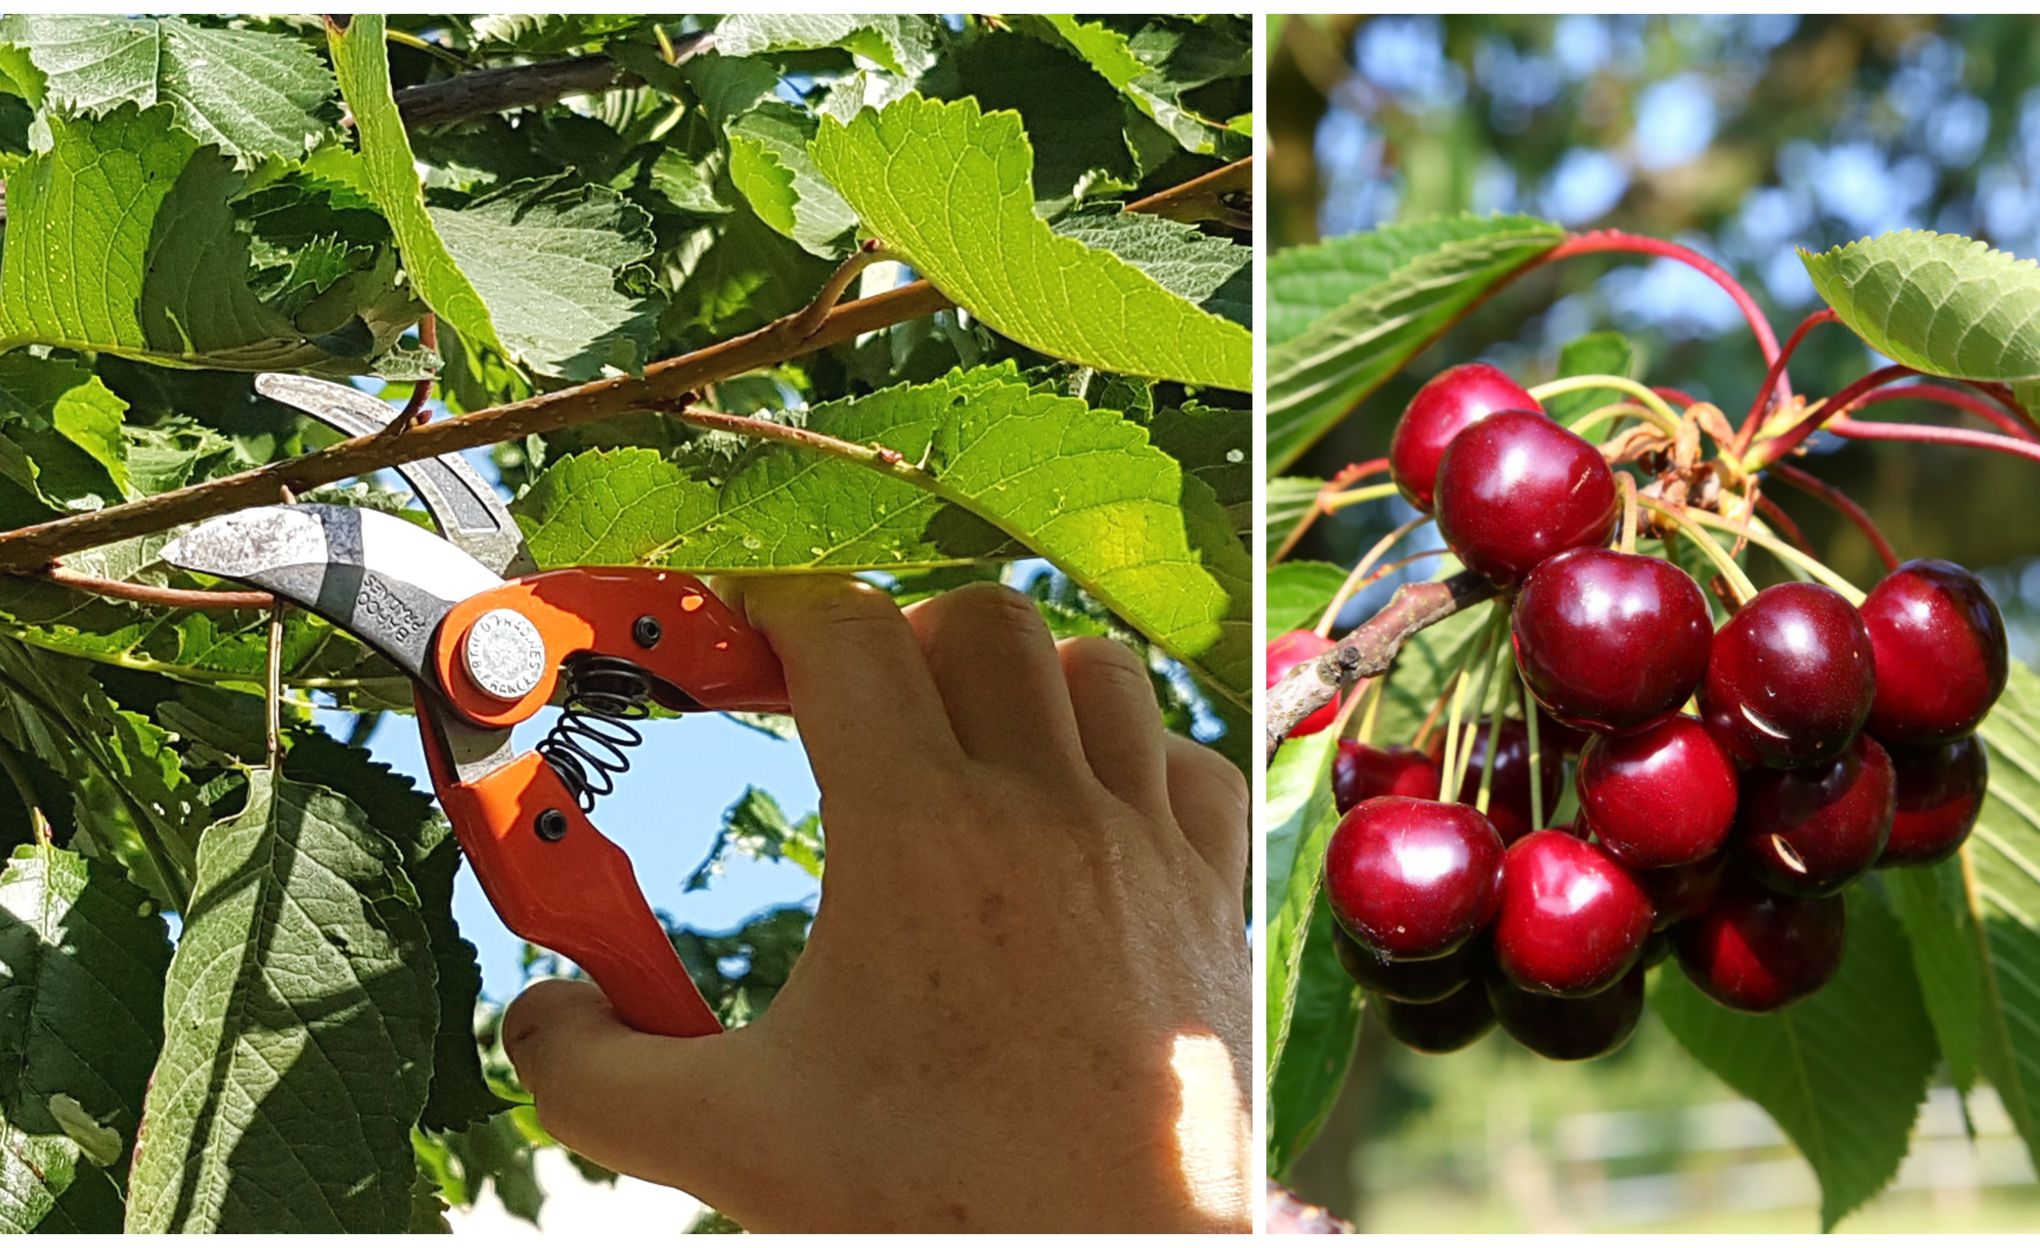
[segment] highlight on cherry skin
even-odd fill
[[[1440,718],[1444,698],[1412,740],[1353,739],[1367,717],[1322,708],[1296,734],[1342,724],[1330,781],[1340,821],[1327,846],[1323,880],[1339,961],[1398,1041],[1424,1054],[1456,1052],[1495,1029],[1551,1060],[1587,1060],[1619,1050],[1638,1025],[1647,973],[1682,976],[1724,1008],[1755,1014],[1785,1009],[1820,992],[1844,963],[1849,886],[1873,871],[1929,866],[1958,853],[1981,814],[1990,764],[1977,729],[2007,684],[2005,624],[1980,580],[1954,563],[1926,558],[1897,565],[1857,604],[1817,580],[1787,580],[1758,589],[1714,575],[1710,592],[1683,566],[1635,549],[1635,511],[1624,533],[1616,473],[1600,450],[1549,418],[1528,391],[1490,364],[1464,364],[1435,375],[1409,404],[1390,442],[1389,473],[1409,504],[1430,513],[1459,564],[1495,585],[1509,636],[1500,676],[1522,682],[1518,710],[1470,706],[1465,723]],[[1269,681],[1333,643],[1299,630],[1269,645]],[[1577,803],[1568,828],[1550,826],[1568,796]],[[1535,755],[1524,713],[1539,717]]]

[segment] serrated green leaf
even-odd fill
[[[741,797],[724,812],[722,825],[704,860],[686,879],[682,889],[692,892],[708,887],[713,877],[721,874],[728,855],[737,854],[756,861],[789,861],[817,879],[821,877],[825,852],[819,816],[812,813],[796,823],[788,819],[778,802],[763,790],[749,785]]]
[[[359,306],[321,309],[321,323],[304,329],[258,299],[249,285],[249,240],[235,225],[229,202],[244,182],[226,158],[177,127],[167,104],[143,111],[124,104],[98,121],[50,117],[51,144],[8,178],[8,219],[0,277],[0,352],[33,343],[105,353],[172,367],[353,373],[394,340],[404,323],[388,272],[381,286],[349,291]]]
[[[1587,375],[1635,376],[1636,361],[1635,348],[1626,336],[1618,331],[1604,330],[1592,332],[1574,339],[1561,348],[1557,374],[1560,378]],[[1613,390],[1579,390],[1550,396],[1542,405],[1553,420],[1565,424],[1595,409],[1628,397]]]
[[[730,121],[725,128],[729,149],[728,173],[731,181],[749,201],[760,219],[816,256],[834,259],[844,255],[858,216],[815,167],[807,149],[818,127],[815,116],[778,100],[766,100]]]
[[[1847,894],[1848,945],[1837,976],[1810,999],[1767,1016],[1729,1012],[1703,995],[1671,966],[1655,974],[1650,1003],[1682,1046],[1728,1085],[1769,1112],[1812,1167],[1822,1186],[1821,1229],[1828,1230],[1890,1182],[1908,1150],[1911,1132],[1939,1056],[1901,927],[1886,903],[1869,887],[1857,886]]]
[[[499,43],[530,54],[554,54],[601,43],[656,23],[656,17],[645,14],[554,13],[522,12],[518,13],[481,15],[474,19],[470,28],[477,43]]]
[[[2016,382],[2040,381],[2040,267],[1962,236],[1904,229],[1815,254],[1801,249],[1800,256],[1820,297],[1871,347],[1902,364],[1927,373],[1965,379]]]
[[[857,54],[908,80],[919,76],[932,62],[935,39],[934,23],[929,17],[900,14],[797,14],[741,13],[725,17],[716,26],[716,49],[725,55],[741,57],[776,52],[838,48]]]
[[[142,1145],[133,1170],[127,1227],[131,1231],[402,1231],[409,1224],[415,1168],[409,1133],[426,1101],[436,1014],[431,950],[400,850],[376,831],[363,811],[332,791],[256,771],[251,773],[246,810],[207,831],[200,856],[197,886],[165,993],[166,1039],[148,1097]]]
[[[1134,421],[1025,386],[1009,366],[956,373],[930,385],[897,387],[864,398],[817,405],[807,423],[853,445],[882,447],[925,470],[926,478],[773,443],[680,466],[642,450],[581,455],[549,466],[515,508],[540,563],[658,564],[700,571],[915,568],[1011,558],[1028,549],[1050,560],[1147,638],[1202,676],[1220,696],[1244,704],[1248,697],[1249,561],[1208,488],[1157,449]]]
[[[340,88],[354,118],[361,156],[361,174],[397,241],[411,286],[425,303],[463,339],[507,355],[487,302],[453,257],[427,209],[412,147],[394,100],[389,76],[385,21],[380,15],[353,15],[344,28],[328,24],[329,46]]]
[[[1368,242],[1337,242],[1282,257],[1288,294],[1270,288],[1271,304],[1302,308],[1346,290],[1338,305],[1291,333],[1272,335],[1267,367],[1268,473],[1278,473],[1448,327],[1468,307],[1563,239],[1560,227],[1528,217],[1494,217],[1378,230]],[[1332,269],[1338,276],[1327,278],[1318,269]]]
[[[1202,231],[1190,225],[1149,214],[1102,208],[1088,208],[1067,214],[1054,223],[1055,232],[1094,248],[1109,251],[1144,271],[1171,292],[1212,314],[1252,329],[1252,249]]]
[[[1185,102],[1189,91],[1225,77],[1240,77],[1251,73],[1251,45],[1211,30],[1171,25],[1167,19],[1146,22],[1136,35],[1123,34],[1104,21],[1069,15],[1053,14],[1019,21],[1022,30],[1042,23],[1185,150],[1229,159],[1243,152],[1245,135],[1234,133],[1227,119],[1202,116]]]
[[[1318,899],[1324,849],[1337,822],[1329,778],[1336,741],[1328,732],[1285,741],[1267,767],[1263,804],[1267,860],[1266,935],[1267,983],[1266,1048],[1270,1087],[1279,1076],[1291,1033],[1311,918]],[[1302,1134],[1274,1120],[1270,1115],[1269,1142]]]
[[[35,1229],[118,1231],[119,1203],[92,1202],[92,1216],[74,1200],[72,1215],[44,1221],[76,1181],[96,1182],[94,1167],[105,1167],[110,1183],[126,1172],[125,1153],[133,1144],[149,1075],[162,1039],[162,978],[171,956],[162,916],[112,868],[59,848],[28,846],[15,850],[0,879],[0,1046],[0,1229],[16,1234]],[[79,1137],[100,1142],[89,1156]]]
[[[685,293],[670,304],[660,326],[662,333],[686,343],[699,344],[750,331],[807,304],[830,274],[832,265],[804,250],[760,221],[747,202],[720,222],[697,229],[666,257],[668,285]]]
[[[816,163],[858,214],[867,232],[901,254],[939,289],[999,332],[1039,351],[1111,371],[1245,391],[1251,384],[1252,337],[1247,330],[1193,306],[1126,261],[1056,234],[1032,209],[1032,148],[1015,115],[982,113],[974,99],[945,103],[910,95],[880,110],[861,113],[847,125],[825,118],[813,146]]]
[[[429,216],[447,250],[486,303],[492,326],[513,358],[538,374],[570,381],[590,380],[607,369],[634,370],[646,362],[660,308],[617,292],[619,271],[648,257],[654,246],[647,215],[620,195],[604,187],[524,182],[508,186],[461,209],[430,209]]]
[[[1280,563],[1269,568],[1264,585],[1264,615],[1268,637],[1272,638],[1299,628],[1312,628],[1347,578],[1348,570],[1329,563],[1299,560]]]
[[[1187,471],[1210,487],[1214,497],[1230,516],[1235,533],[1243,543],[1250,542],[1254,523],[1253,489],[1256,475],[1252,462],[1252,414],[1237,409],[1209,407],[1192,402],[1178,408],[1165,408],[1144,418],[1154,445],[1175,459]]]
[[[264,157],[299,158],[332,130],[327,116],[336,85],[328,68],[301,41],[274,33],[199,25],[175,17],[143,18],[50,13],[13,15],[0,22],[0,49],[25,59],[33,73],[10,73],[38,106],[66,114],[100,116],[123,104],[171,106],[178,124],[205,143],[213,143],[246,166]]]
[[[24,483],[55,509],[89,505],[82,501],[95,490],[107,493],[103,503],[127,496],[130,484],[122,424],[128,406],[85,367],[70,361],[18,353],[0,358],[0,428],[28,454],[32,480]]]
[[[1280,1065],[1272,1071],[1269,1092],[1267,1162],[1271,1176],[1280,1176],[1308,1146],[1332,1110],[1352,1064],[1363,1010],[1363,993],[1338,963],[1332,936],[1333,919],[1327,906],[1314,906],[1300,964],[1289,1033]]]

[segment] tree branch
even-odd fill
[[[393,99],[407,128],[418,129],[445,125],[523,108],[544,106],[571,95],[600,93],[618,87],[638,85],[642,80],[607,56],[593,55],[477,70],[396,90]],[[699,32],[675,40],[671,64],[679,65],[713,46],[714,32]]]
[[[142,499],[0,533],[0,572],[26,573],[43,569],[59,556],[274,501],[281,487],[299,492],[394,465],[643,410],[667,410],[715,382],[779,365],[805,354],[953,307],[952,301],[924,280],[833,306],[811,332],[803,332],[815,319],[806,307],[750,333],[647,366],[641,375],[611,377],[428,423],[393,435],[371,434],[341,442],[312,453]],[[1128,206],[1132,210],[1149,211],[1176,201],[1179,186]],[[1216,172],[1248,169],[1249,160]],[[1215,172],[1185,184],[1209,183]]]
[[[1386,672],[1406,638],[1468,607],[1491,598],[1497,591],[1492,584],[1472,572],[1461,572],[1445,580],[1403,585],[1380,612],[1352,631],[1331,650],[1311,662],[1300,664],[1267,692],[1266,754],[1271,758],[1291,729],[1358,679]]]

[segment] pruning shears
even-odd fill
[[[785,711],[787,704],[781,666],[765,639],[693,576],[658,569],[569,567],[539,572],[516,524],[492,488],[456,453],[397,466],[438,529],[438,535],[391,513],[347,506],[298,503],[251,508],[203,522],[166,545],[161,556],[175,567],[247,583],[318,614],[388,658],[412,678],[420,733],[434,789],[489,901],[512,932],[575,961],[598,983],[628,1026],[670,1036],[706,1035],[721,1029],[635,879],[629,858],[589,820],[595,799],[612,791],[653,702],[672,710]],[[389,406],[345,384],[285,374],[258,376],[256,390],[353,437],[376,433],[392,418]],[[535,750],[516,752],[511,729],[556,702],[561,718]]]

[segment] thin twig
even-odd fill
[[[270,502],[281,485],[300,491],[403,463],[644,410],[667,410],[714,382],[780,365],[799,356],[954,306],[952,301],[924,280],[836,305],[811,334],[800,333],[805,308],[748,334],[648,365],[640,375],[611,377],[432,422],[384,439],[378,433],[350,439],[308,454],[138,500],[0,533],[0,572],[33,572],[65,554]],[[1129,210],[1150,211],[1173,201],[1177,187],[1129,205]],[[1251,157],[1217,172],[1244,171]]]
[[[423,421],[427,415],[426,406],[430,398],[436,379],[428,376],[416,382],[410,399],[398,415],[384,427],[383,433],[399,432]],[[438,345],[435,315],[429,312],[419,320],[417,328],[421,346],[436,353]]]
[[[1404,640],[1415,633],[1495,594],[1495,586],[1475,574],[1463,571],[1446,580],[1402,585],[1379,613],[1355,629],[1316,661],[1300,665],[1267,692],[1266,752],[1271,757],[1294,726],[1336,696],[1340,689],[1360,678],[1385,672]]]
[[[183,609],[229,611],[236,610],[267,609],[274,601],[273,595],[258,591],[203,591],[154,586],[89,576],[54,564],[39,572],[41,578],[65,587],[109,598],[147,605]]]
[[[889,252],[876,240],[868,240],[841,263],[794,322],[793,332],[803,339],[817,332],[832,309],[840,303],[852,283],[866,269],[876,263],[897,259],[894,253]]]

